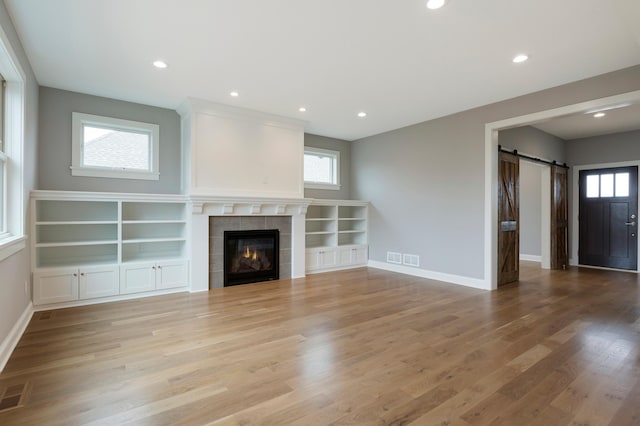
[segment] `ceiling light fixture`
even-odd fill
[[[515,63],[520,63],[524,62],[528,60],[528,55],[524,54],[519,54],[515,56],[512,61]]]
[[[233,97],[238,97],[239,95],[240,94],[236,91],[232,91],[231,93],[230,91],[230,96]]]
[[[304,107],[301,107],[297,110],[300,112],[305,112],[308,110]]]
[[[426,6],[427,4],[427,8],[434,10],[443,7],[445,3],[445,0],[428,0]]]
[[[168,66],[169,65],[165,62],[161,60],[157,60],[153,62],[153,64],[156,68],[163,69],[167,68]]]
[[[363,118],[367,116],[367,113],[362,111],[363,112],[359,112],[357,115],[358,117]]]
[[[632,105],[632,103],[630,102],[626,102],[624,103],[616,104],[597,108],[586,111],[585,114],[593,114],[599,112],[607,111],[622,108],[624,108]]]
[[[605,116],[606,114],[603,112],[598,112],[593,115],[593,117],[597,118],[601,118]]]

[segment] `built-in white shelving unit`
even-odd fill
[[[32,222],[32,246],[34,297],[34,305],[57,304],[148,291],[173,289],[187,286],[187,225],[186,202],[178,196],[155,196],[135,194],[113,194],[48,191],[33,191],[31,200]],[[122,280],[127,277],[127,268],[147,269],[151,280],[141,287]]]
[[[314,200],[307,210],[305,225],[306,257],[306,271],[310,273],[349,268],[364,265],[368,259],[368,239],[367,234],[368,212],[368,203],[360,201],[346,200]]]

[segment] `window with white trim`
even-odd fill
[[[71,170],[73,176],[83,176],[130,179],[158,180],[159,176],[158,164],[159,126],[154,124],[112,118],[74,112],[72,116],[72,137],[73,141]]]
[[[319,148],[305,147],[304,154],[304,176],[305,188],[318,189],[323,189],[340,190],[340,172],[339,168],[340,162],[340,155],[339,151],[328,150]]]
[[[0,261],[23,249],[25,245],[25,208],[24,165],[23,161],[24,153],[24,139],[25,123],[24,119],[25,105],[25,93],[26,77],[4,31],[0,27],[0,73],[2,77],[2,110],[0,114],[1,123],[0,142],[0,192]]]
[[[6,82],[3,76],[0,74],[0,240],[4,237],[8,236],[6,218],[7,179],[8,157],[5,152],[5,92]]]

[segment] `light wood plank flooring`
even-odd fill
[[[640,425],[640,282],[636,274],[572,268],[568,271],[543,271],[534,264],[525,264],[519,284],[487,292],[367,268],[215,290],[208,293],[183,294],[36,313],[4,371],[0,375],[0,425],[106,424],[179,425],[289,425],[369,424],[400,425],[531,425]]]

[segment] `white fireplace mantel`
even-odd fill
[[[189,198],[192,214],[190,222],[190,266],[191,288],[192,292],[208,291],[209,287],[209,217],[214,216],[290,216],[292,229],[291,253],[292,257],[291,262],[292,267],[291,274],[292,278],[305,277],[305,218],[308,206],[312,203],[312,199],[268,198],[236,197],[192,196]]]

